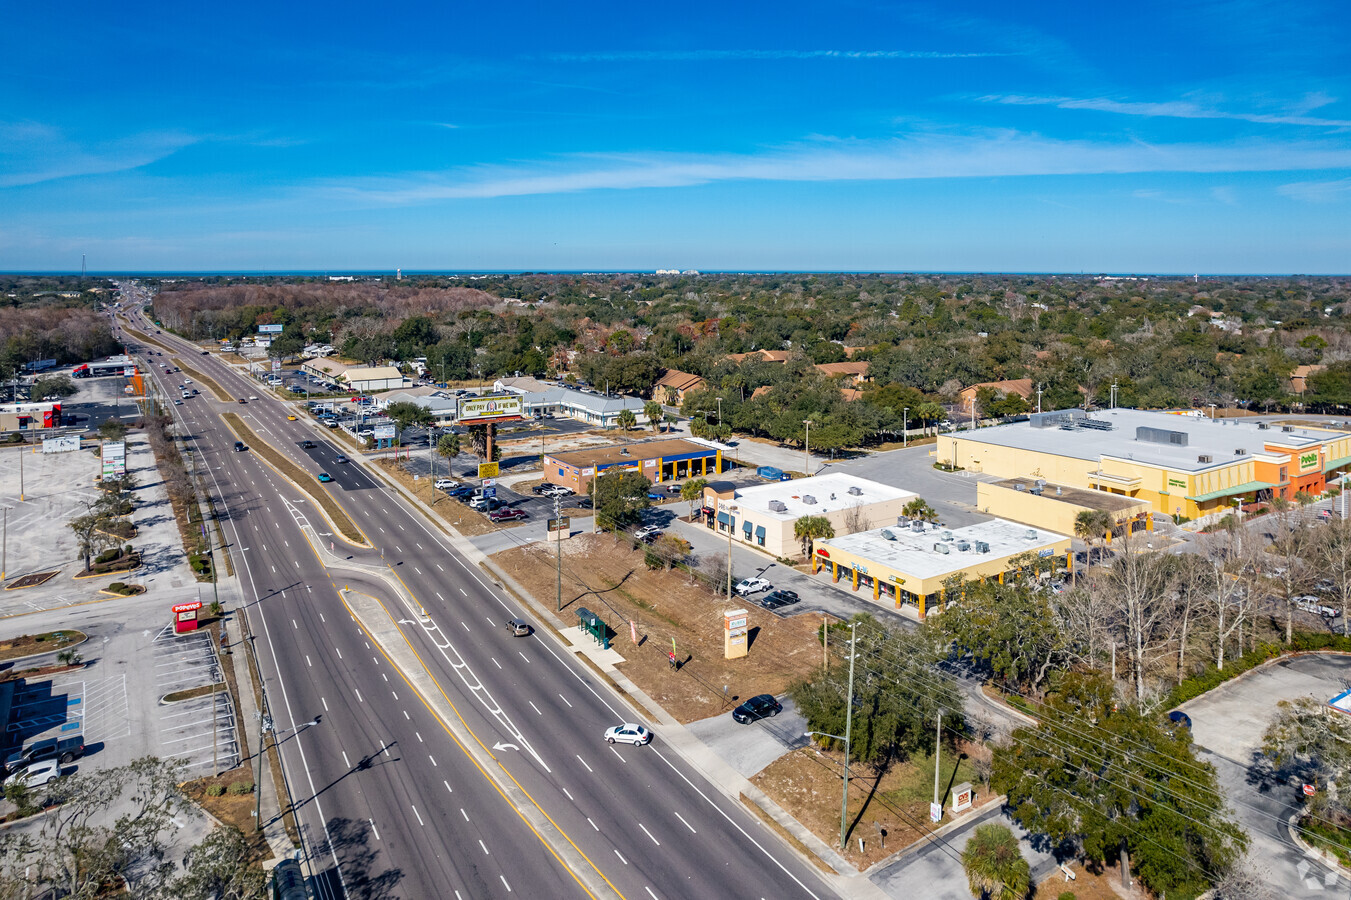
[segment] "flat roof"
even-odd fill
[[[861,505],[866,506],[882,502],[901,500],[907,501],[917,496],[912,492],[841,472],[835,472],[784,482],[775,482],[737,489],[734,502],[740,505],[742,516],[753,512],[758,517],[780,520],[795,520],[807,515],[820,515]],[[784,505],[784,511],[769,508],[772,501],[778,501]],[[805,502],[807,497],[813,498],[814,503]],[[850,493],[850,489],[857,489],[858,493]]]
[[[708,447],[681,439],[666,439],[599,446],[588,449],[549,453],[547,458],[576,467],[588,467],[594,465],[608,466],[623,463],[661,458],[686,457],[700,458],[713,455],[716,451]]]
[[[1133,498],[1106,492],[1052,483],[1043,481],[1044,488],[1041,498],[1067,503],[1080,507],[1118,512],[1148,504],[1143,498]],[[1024,491],[1030,492],[1037,484],[1037,479],[1017,477],[995,482],[996,486],[1017,490],[1016,485],[1021,484]]]
[[[1271,423],[1268,429],[1260,429],[1257,422],[1244,419],[1210,419],[1152,411],[1119,409],[1092,411],[1087,418],[1110,428],[1075,427],[1069,430],[1055,426],[1036,428],[1031,420],[949,435],[953,439],[1020,449],[1095,462],[1104,457],[1125,459],[1179,471],[1200,472],[1244,461],[1235,451],[1244,450],[1246,456],[1261,456],[1268,444],[1294,451],[1313,448],[1343,437],[1346,433],[1295,426],[1287,433],[1279,423]],[[1188,438],[1185,446],[1137,440],[1139,426],[1184,433]],[[1197,457],[1208,454],[1213,460],[1204,464]]]
[[[921,580],[952,575],[980,564],[1020,554],[1054,548],[1055,544],[1070,540],[1066,536],[1001,519],[992,520],[955,529],[925,525],[922,533],[898,526],[875,529],[815,542],[814,546],[839,549]],[[988,542],[989,552],[975,552],[975,541]],[[949,554],[934,551],[935,543],[950,546]],[[962,541],[970,545],[967,551],[957,549]],[[882,532],[889,532],[895,539],[889,540]],[[944,540],[945,535],[951,535],[953,540]]]

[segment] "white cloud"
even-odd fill
[[[327,196],[368,203],[398,205],[438,200],[689,186],[724,181],[768,181],[807,182],[1179,172],[1198,173],[1351,169],[1351,149],[1324,143],[1254,141],[1224,144],[1147,144],[1139,141],[1114,143],[1058,140],[1014,131],[967,135],[920,134],[880,141],[838,140],[795,144],[755,154],[632,153],[579,155],[511,166],[487,165],[451,170],[323,183],[318,188]]]
[[[1337,202],[1351,197],[1351,178],[1329,181],[1310,181],[1296,182],[1282,185],[1277,189],[1281,195],[1304,202],[1317,203],[1328,203]]]
[[[0,188],[35,184],[62,178],[118,172],[142,167],[164,158],[197,141],[196,137],[176,132],[149,132],[98,143],[80,144],[68,138],[58,129],[36,122],[0,123]]]
[[[798,60],[821,59],[862,60],[887,59],[957,59],[999,57],[1022,54],[991,52],[929,51],[921,50],[770,50],[732,49],[728,50],[658,50],[602,51],[546,54],[543,58],[558,62],[663,62],[667,61],[688,62],[742,60]]]
[[[1233,112],[1205,107],[1188,101],[1144,102],[1119,101],[1106,98],[1081,98],[1011,95],[986,95],[976,99],[981,102],[1029,106],[1053,106],[1061,109],[1095,111],[1137,116],[1194,119],[1215,119],[1245,121],[1252,123],[1337,128],[1351,128],[1351,120],[1327,119],[1299,114],[1273,114]],[[1331,102],[1327,97],[1320,96],[1307,98],[1299,104],[1299,113]]]

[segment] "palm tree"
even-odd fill
[[[823,516],[804,516],[794,521],[794,535],[801,543],[804,556],[810,557],[813,540],[818,539],[829,539],[835,537],[835,531],[829,519]]]
[[[916,518],[925,521],[934,522],[938,520],[938,513],[922,498],[916,498],[903,506],[903,514],[911,518]]]
[[[1084,510],[1076,515],[1074,526],[1075,536],[1084,541],[1088,548],[1088,564],[1092,563],[1094,541],[1103,538],[1114,523],[1109,513],[1104,510]],[[1075,569],[1075,580],[1076,585],[1078,570]]]
[[[924,423],[924,432],[927,436],[927,429],[931,424],[939,422],[944,418],[945,414],[944,408],[938,403],[931,401],[927,401],[920,404],[915,411],[916,416]]]
[[[618,426],[625,430],[633,429],[636,425],[636,418],[633,412],[628,409],[621,410],[616,419]]]
[[[962,854],[962,862],[972,894],[977,897],[987,897],[991,900],[1000,900],[1007,894],[1012,898],[1022,898],[1029,893],[1031,886],[1029,863],[1021,856],[1018,840],[1009,828],[1000,824],[987,824],[976,827]]]
[[[663,409],[661,404],[654,400],[650,400],[644,403],[643,411],[645,416],[655,432],[660,430],[663,416]]]
[[[708,479],[700,477],[687,481],[682,485],[680,495],[682,499],[690,502],[690,518],[692,522],[694,517],[695,503],[702,498],[704,490],[708,484]]]

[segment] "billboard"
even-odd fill
[[[80,439],[78,435],[43,438],[42,453],[52,453],[76,451],[80,450]]]
[[[470,421],[483,423],[497,421],[518,419],[522,417],[522,397],[514,394],[499,394],[477,397],[459,398],[457,409],[457,418],[462,422]]]
[[[387,425],[375,425],[372,429],[374,438],[378,440],[384,439],[391,440],[395,438],[396,434],[396,425],[391,424]]]
[[[282,333],[284,326],[279,324],[258,325],[258,334],[277,334]]]
[[[271,362],[271,369],[274,374],[281,372],[281,363],[280,359],[273,359]]]
[[[126,470],[125,459],[125,442],[119,441],[106,441],[102,446],[102,478],[107,479],[116,479],[124,475]]]
[[[498,477],[500,465],[496,462],[489,462],[478,464],[478,477],[482,479],[490,479]]]

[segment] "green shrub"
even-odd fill
[[[234,782],[229,785],[228,792],[232,795],[243,795],[252,793],[254,787],[253,782],[243,781]]]
[[[108,587],[108,590],[119,593],[124,591],[126,587],[125,583],[119,581],[111,583]]]
[[[1076,900],[1076,894],[1072,891],[1064,891],[1058,895],[1057,900]]]
[[[209,797],[219,797],[224,795],[226,791],[224,786],[218,784],[208,786],[205,790],[205,795]]]
[[[1290,652],[1308,652],[1329,650],[1351,652],[1351,638],[1335,634],[1297,632],[1289,645],[1265,643],[1259,645],[1247,654],[1228,660],[1223,671],[1211,664],[1198,674],[1183,680],[1169,694],[1164,702],[1165,708],[1169,709],[1208,692],[1223,683],[1266,662]]]
[[[655,570],[664,568],[665,564],[664,560],[649,548],[644,550],[644,562],[647,568],[651,570]]]

